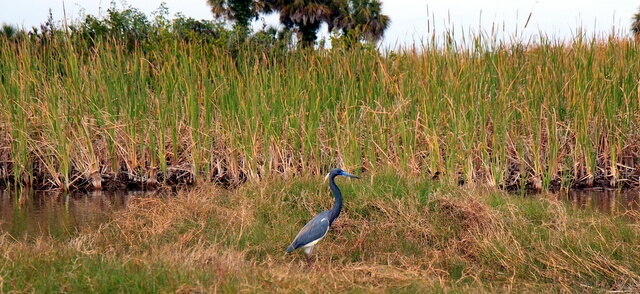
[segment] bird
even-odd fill
[[[327,233],[334,220],[340,215],[342,207],[342,193],[334,181],[335,177],[340,176],[344,176],[359,179],[359,177],[348,173],[339,168],[333,168],[324,179],[329,179],[329,185],[334,195],[335,201],[332,209],[321,212],[310,220],[300,231],[296,236],[291,244],[287,247],[286,252],[290,253],[299,248],[303,248],[306,255],[306,259],[309,267],[312,267],[312,260],[311,258],[312,252],[317,242],[321,240]]]

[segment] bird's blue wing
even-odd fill
[[[316,216],[312,219],[303,227],[287,250],[289,252],[304,246],[325,236],[329,228],[329,215],[328,211],[324,211]]]

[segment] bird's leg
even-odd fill
[[[312,268],[313,262],[312,257],[312,253],[315,246],[316,245],[312,245],[312,246],[305,248],[305,253],[307,261],[309,268]]]
[[[309,268],[312,268],[313,266],[313,261],[311,257],[311,254],[306,254],[306,257]]]

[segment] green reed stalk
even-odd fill
[[[567,184],[593,179],[603,167],[616,183],[636,167],[632,147],[637,139],[638,77],[631,73],[639,72],[638,47],[624,40],[590,41],[580,38],[570,45],[554,44],[543,39],[539,45],[505,45],[485,40],[483,35],[470,50],[427,43],[425,48],[383,54],[368,48],[337,49],[312,51],[297,50],[271,55],[242,49],[234,58],[222,49],[170,39],[150,48],[127,47],[108,41],[96,41],[89,50],[75,43],[53,42],[46,47],[30,41],[2,45],[0,93],[3,106],[0,124],[12,135],[9,151],[15,179],[36,175],[57,180],[61,186],[72,185],[76,175],[98,168],[114,175],[124,169],[139,176],[156,167],[166,174],[183,171],[233,183],[276,175],[319,174],[334,166],[371,171],[391,167],[398,172],[437,175],[446,182],[480,182],[504,187],[518,175],[516,188],[532,182],[546,189],[558,181]],[[79,139],[85,147],[68,143]],[[35,173],[34,166],[47,167]]]

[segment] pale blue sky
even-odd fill
[[[632,15],[637,12],[640,1],[622,0],[599,1],[595,0],[584,0],[580,1],[566,0],[453,0],[446,1],[413,0],[383,0],[383,12],[391,17],[392,23],[386,33],[382,46],[395,48],[396,45],[409,46],[415,42],[429,38],[434,31],[439,36],[447,30],[454,30],[455,36],[460,38],[469,32],[477,33],[481,31],[489,33],[493,30],[498,37],[508,39],[515,38],[526,41],[531,38],[535,40],[541,33],[549,37],[568,40],[580,26],[589,35],[608,35],[613,31],[619,35],[627,35]],[[78,19],[80,11],[83,7],[87,14],[99,15],[101,6],[104,12],[110,5],[110,1],[68,0],[21,0],[4,2],[0,11],[0,22],[21,26],[28,29],[45,21],[50,7],[55,20],[63,19],[63,2],[69,19]],[[126,3],[148,14],[155,10],[162,2],[166,2],[171,16],[178,12],[196,19],[213,19],[205,0],[130,0]],[[269,24],[277,24],[277,15],[267,18]],[[525,24],[530,12],[532,17],[525,29]],[[116,0],[119,6],[122,1]]]

